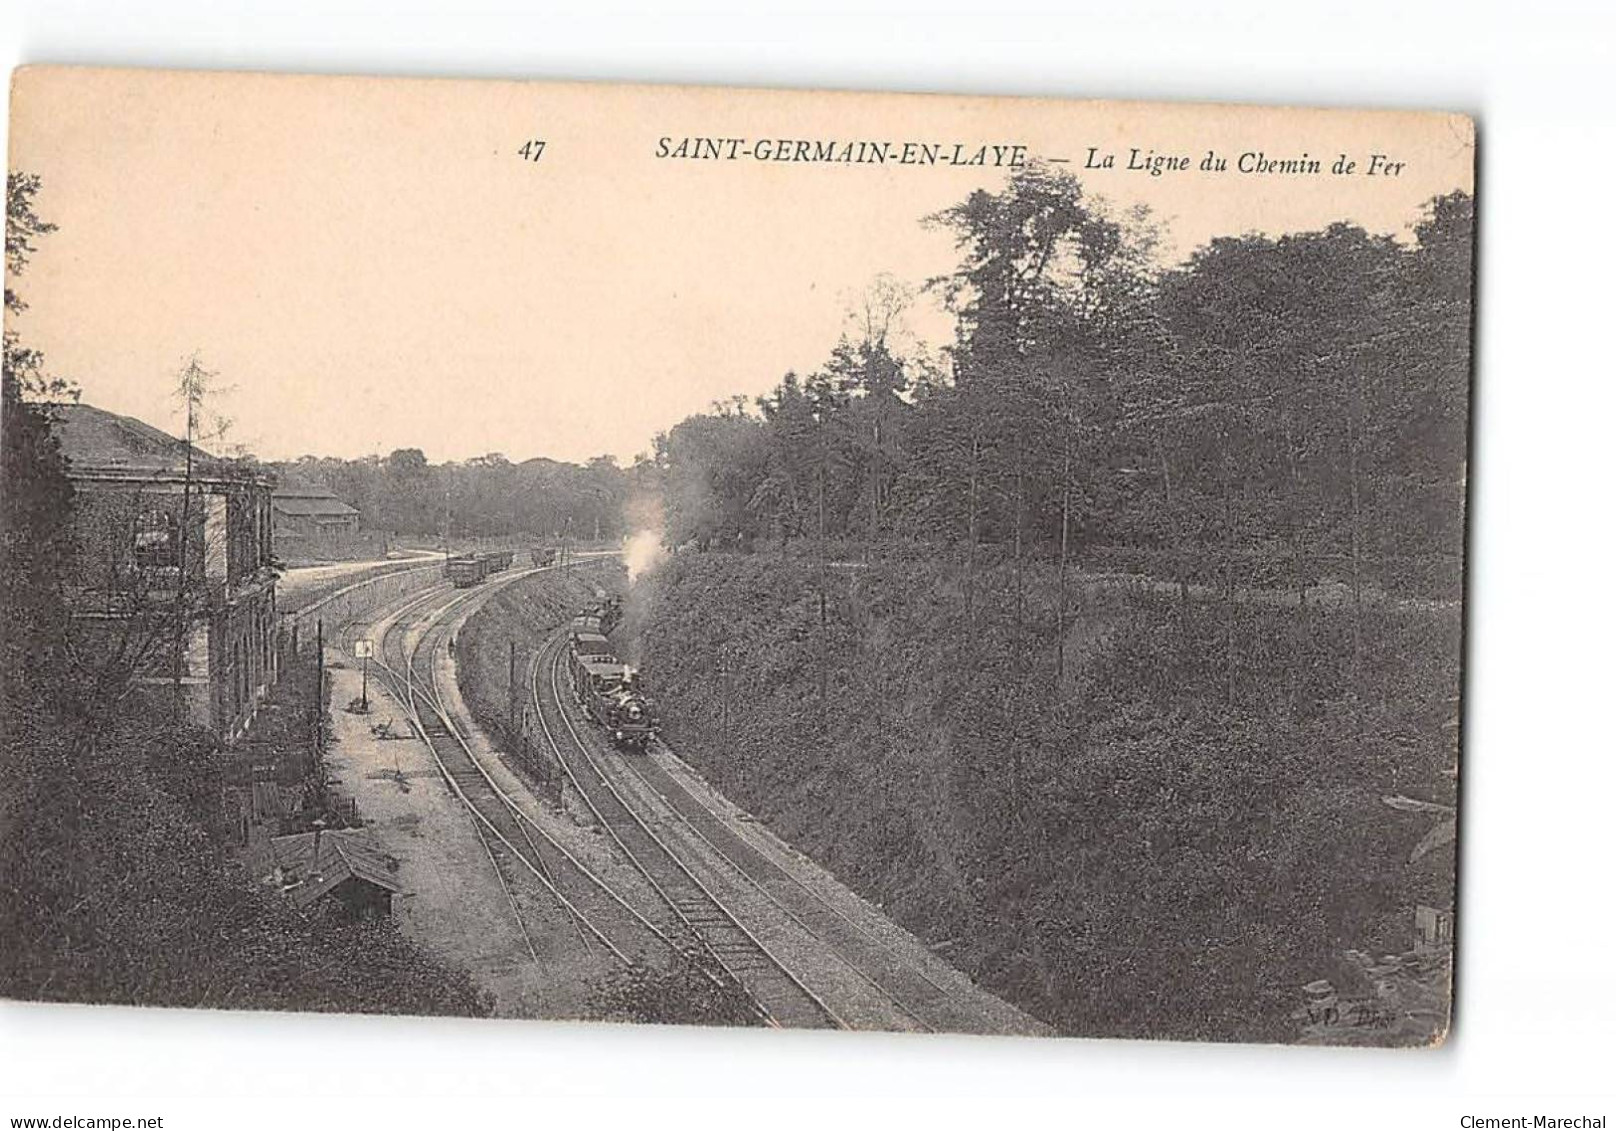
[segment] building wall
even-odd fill
[[[329,538],[351,536],[359,531],[359,515],[316,516],[312,515],[294,515],[276,512],[274,523],[278,535],[303,538]]]
[[[181,483],[75,480],[73,525],[75,559],[69,575],[72,586],[108,598],[172,591],[178,583],[178,562],[182,547],[192,576],[205,554],[207,509],[204,496],[192,493],[188,513]],[[182,538],[182,526],[189,535]]]
[[[278,556],[285,562],[294,564],[355,559],[376,556],[385,550],[385,539],[375,535],[361,533],[358,514],[328,515],[289,514],[276,510],[274,514]]]
[[[274,685],[277,676],[275,640],[275,594],[273,584],[265,584],[237,595],[229,604],[216,612],[207,627],[210,726],[230,741],[246,732],[260,704]]]
[[[274,554],[274,519],[270,492],[261,486],[250,489],[237,490],[230,495],[230,511],[227,524],[230,546],[231,580],[238,583],[270,564]]]
[[[147,684],[175,687],[191,721],[215,730],[228,744],[245,732],[258,707],[275,682],[275,586],[271,571],[273,528],[268,485],[257,481],[216,479],[193,482],[188,502],[183,482],[109,474],[75,474],[75,560],[70,571],[73,604],[87,641],[105,649],[134,634],[162,633],[167,640],[151,649],[140,679]],[[187,605],[195,607],[179,673],[175,672],[173,635],[161,610],[179,588],[181,554],[185,563]]]

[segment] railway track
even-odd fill
[[[508,849],[494,840],[479,821],[472,820],[472,827],[487,857],[530,958],[535,964],[540,960],[515,890],[520,881],[519,871]],[[442,599],[448,585],[437,585],[423,592],[407,596],[397,603],[382,620],[389,624],[416,608],[435,599]],[[394,696],[405,709],[413,729],[420,733],[421,719],[406,695],[399,696],[397,685],[391,683],[394,672],[384,664],[378,664],[383,687],[392,686]],[[338,638],[346,650],[363,635],[363,621],[354,617],[339,627]]]
[[[781,946],[775,928],[765,942],[734,907],[735,879],[761,897],[830,955],[846,977],[861,980],[911,1029],[990,1030],[942,985],[743,837],[664,768],[649,760],[623,758],[591,748],[596,736],[573,720],[559,673],[563,634],[557,633],[537,654],[530,672],[534,714],[559,764],[577,794],[643,883],[621,889],[567,850],[511,796],[508,768],[503,787],[469,741],[439,685],[440,657],[465,606],[537,571],[525,571],[469,592],[436,585],[395,605],[384,624],[374,665],[379,684],[398,701],[450,789],[468,812],[531,957],[538,960],[517,892],[533,895],[569,918],[585,945],[597,947],[617,962],[646,964],[691,958],[715,980],[741,988],[764,1021],[777,1026],[850,1028],[868,1018],[840,1012],[795,969],[793,946]],[[719,882],[693,871],[692,839],[733,873]],[[652,814],[642,798],[647,791],[661,797],[667,812]]]
[[[484,851],[530,959],[538,963],[538,953],[515,891],[523,885],[524,870],[513,853],[491,835],[480,820],[472,819],[471,827]],[[422,606],[451,594],[447,582],[433,585],[419,592],[404,595],[376,614],[352,616],[338,625],[334,641],[344,655],[352,654],[354,643],[369,635],[369,630],[378,624],[390,627],[400,619]],[[412,731],[421,734],[422,722],[416,705],[412,703],[394,668],[377,659],[377,679],[381,689],[389,692],[405,711]],[[584,929],[574,921],[582,938]]]
[[[640,812],[623,795],[569,715],[557,674],[563,634],[557,633],[541,650],[533,666],[532,698],[535,715],[557,760],[574,789],[624,855],[648,881],[659,898],[670,930],[691,939],[754,999],[772,1024],[813,1028],[851,1028],[847,1021],[804,981],[779,954],[748,928],[727,901],[701,880]]]
[[[920,1028],[930,1031],[997,1031],[997,1026],[957,998],[955,992],[907,957],[897,952],[886,940],[835,905],[758,846],[750,842],[668,770],[650,758],[622,758],[621,770],[663,801],[689,833],[810,934],[834,950],[853,971],[891,1001]]]
[[[743,882],[752,886],[771,906],[836,955],[852,977],[862,980],[917,1029],[929,1031],[1000,1032],[1003,1025],[961,999],[954,991],[877,934],[838,907],[755,844],[751,843],[666,768],[649,758],[584,751],[601,777],[619,775],[660,798],[685,835],[701,844]],[[550,653],[550,690],[555,702],[562,703],[564,694],[558,672],[560,646]],[[567,720],[571,737],[582,746],[588,743]],[[539,675],[537,662],[532,676],[537,707]]]
[[[438,684],[436,653],[447,644],[448,615],[460,605],[493,589],[458,594],[444,601],[442,590],[406,604],[384,632],[379,657],[373,661],[383,685],[405,711],[413,729],[427,746],[442,777],[473,818],[525,938],[528,932],[511,889],[516,876],[537,884],[555,907],[570,919],[586,944],[598,946],[619,962],[653,965],[679,946],[635,908],[632,903],[523,811],[517,800],[504,790],[484,765],[446,705]],[[414,617],[416,609],[433,604],[424,616]]]

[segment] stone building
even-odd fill
[[[76,551],[69,573],[71,606],[94,650],[93,662],[125,665],[139,682],[155,689],[171,688],[191,720],[216,732],[228,744],[242,737],[276,678],[275,587],[270,482],[251,466],[217,458],[136,419],[77,403],[53,408],[54,427],[75,491],[74,528]]]
[[[274,490],[272,500],[275,534],[277,538],[299,538],[323,541],[339,542],[359,533],[359,511],[336,497],[328,488],[314,486],[284,485]]]

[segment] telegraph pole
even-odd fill
[[[316,680],[314,701],[311,708],[310,732],[315,758],[320,755],[320,720],[324,707],[323,636],[323,618],[317,621],[316,649],[315,656]]]
[[[508,715],[507,726],[510,737],[509,741],[514,744],[518,735],[517,722],[517,682],[516,643],[513,638],[509,643],[508,676]]]
[[[449,491],[445,486],[443,498],[442,521],[442,548],[446,557],[448,556],[449,544],[450,510]]]
[[[721,731],[723,748],[727,752],[732,752],[733,747],[730,723],[730,678],[728,645],[721,645],[719,651],[719,670],[721,686]]]
[[[355,642],[355,653],[362,661],[362,678],[361,713],[368,713],[368,666],[373,650],[373,645],[370,640],[362,639]]]

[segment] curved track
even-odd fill
[[[851,1027],[795,973],[782,957],[761,940],[711,887],[703,882],[618,790],[564,707],[563,693],[557,675],[563,634],[557,633],[541,652],[533,670],[536,674],[548,664],[551,696],[542,695],[535,680],[533,699],[536,716],[564,773],[602,827],[655,890],[671,922],[670,928],[695,943],[756,1001],[773,1024],[796,1027]]]
[[[852,917],[755,844],[751,843],[663,766],[648,758],[623,758],[622,769],[663,801],[689,832],[805,930],[832,948],[855,973],[883,994],[920,1027],[929,1030],[970,1031],[982,1028],[983,1018],[958,999],[954,992],[876,933]]]
[[[570,918],[582,940],[618,962],[655,965],[690,959],[713,980],[740,988],[766,1023],[783,1026],[1002,1032],[1005,1026],[934,978],[914,956],[903,954],[874,927],[842,908],[747,836],[656,759],[620,756],[577,713],[562,675],[565,631],[557,631],[536,653],[529,673],[533,712],[566,779],[633,872],[608,879],[556,840],[524,807],[535,803],[513,783],[510,765],[491,772],[439,685],[444,656],[464,615],[503,586],[543,571],[524,569],[468,591],[437,584],[398,603],[371,623],[381,627],[376,679],[400,704],[448,786],[470,814],[531,955],[534,950],[515,889],[536,895]]]
[[[695,839],[744,883],[754,888],[782,915],[834,954],[851,976],[865,983],[916,1029],[976,1032],[1002,1032],[1003,1025],[966,1001],[912,958],[899,953],[887,940],[836,905],[748,839],[655,759],[591,751],[591,742],[600,741],[586,725],[581,735],[562,706],[567,696],[560,673],[562,647],[560,633],[535,663],[531,675],[534,709],[542,711],[546,697],[552,701],[579,756],[620,802],[626,792],[611,783],[612,775],[660,798],[669,813],[659,819],[677,825],[686,837]],[[642,806],[635,820],[651,819]]]
[[[438,651],[448,646],[448,615],[461,605],[495,590],[481,589],[448,596],[439,589],[406,606],[384,631],[377,665],[383,683],[405,711],[450,788],[472,816],[498,869],[529,875],[576,925],[581,934],[622,962],[652,962],[677,946],[598,874],[533,820],[487,770],[442,697],[438,684]],[[420,606],[433,606],[423,615],[414,615]]]

